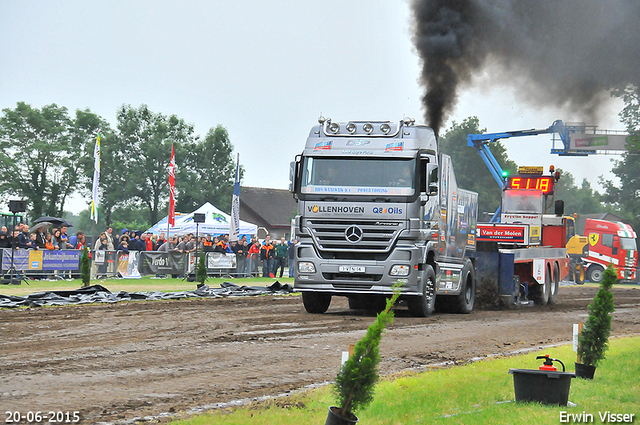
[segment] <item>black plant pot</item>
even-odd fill
[[[351,419],[347,419],[342,417],[338,415],[340,409],[334,406],[330,406],[327,418],[325,425],[349,425],[358,423],[358,419],[355,415],[351,415],[352,417]]]
[[[576,377],[582,378],[585,379],[593,379],[595,372],[596,368],[595,366],[587,365],[580,363],[575,363],[575,373]]]
[[[575,374],[566,372],[520,369],[510,369],[509,373],[513,375],[516,401],[527,402],[539,402],[545,404],[567,406],[568,402],[568,397],[570,389],[571,379],[575,377]]]

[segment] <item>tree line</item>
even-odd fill
[[[153,112],[145,104],[138,107],[123,105],[117,110],[115,127],[89,109],[77,110],[72,114],[64,107],[53,104],[35,108],[24,102],[18,102],[15,108],[4,108],[0,120],[0,192],[7,199],[21,198],[27,200],[29,218],[34,219],[43,216],[63,216],[65,204],[73,194],[79,194],[90,202],[94,168],[94,149],[98,129],[101,133],[101,160],[99,218],[102,227],[119,223],[133,223],[141,229],[156,222],[166,214],[168,203],[168,167],[173,143],[176,157],[176,211],[191,211],[208,201],[225,210],[230,209],[235,168],[232,145],[227,131],[221,124],[211,128],[203,137],[195,134],[193,125],[176,116]]]

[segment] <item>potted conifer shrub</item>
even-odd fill
[[[200,284],[204,284],[208,277],[205,260],[206,254],[203,252],[201,252],[197,267],[196,275],[196,279]]]
[[[601,360],[605,358],[605,353],[608,347],[608,340],[611,329],[611,314],[614,310],[614,304],[613,295],[611,291],[612,286],[617,280],[617,273],[613,265],[609,264],[603,275],[603,279],[599,289],[593,301],[588,307],[588,318],[579,338],[578,351],[578,355],[581,363],[576,362],[575,367],[576,376],[581,378],[592,379],[597,365]]]
[[[86,245],[84,245],[80,259],[80,270],[81,278],[83,283],[83,287],[87,287],[90,286],[91,274],[91,268],[90,255]]]
[[[393,322],[394,316],[392,308],[400,293],[399,287],[395,287],[393,296],[387,300],[385,309],[377,315],[376,321],[370,325],[365,336],[356,344],[352,355],[342,366],[336,380],[334,391],[337,401],[337,406],[330,407],[325,425],[332,425],[353,424],[357,423],[358,419],[354,412],[367,406],[373,399],[375,385],[378,379],[377,366],[380,360],[379,345],[385,327]]]

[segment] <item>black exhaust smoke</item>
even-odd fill
[[[486,71],[492,84],[505,84],[514,87],[518,96],[524,101],[539,107],[548,106],[561,107],[572,116],[578,116],[595,123],[598,113],[608,105],[610,89],[630,85],[638,86],[640,81],[640,0],[413,0],[414,42],[423,64],[421,82],[427,90],[423,100],[426,121],[437,133],[456,105],[459,89],[471,85],[474,77]]]

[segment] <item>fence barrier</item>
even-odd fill
[[[146,251],[111,251],[100,250],[91,252],[91,278],[113,277],[138,278],[143,275],[170,276],[178,277],[196,273],[199,258],[193,253]],[[12,250],[4,247],[0,259],[0,269],[3,275],[7,275],[12,265],[18,275],[28,278],[51,278],[55,279],[76,278],[80,277],[80,258],[82,251],[78,250],[30,250],[20,249],[14,250],[12,260]],[[262,262],[256,253],[247,257],[236,258],[236,254],[213,252],[199,252],[198,256],[205,255],[205,263],[208,276],[252,277],[261,276]]]

